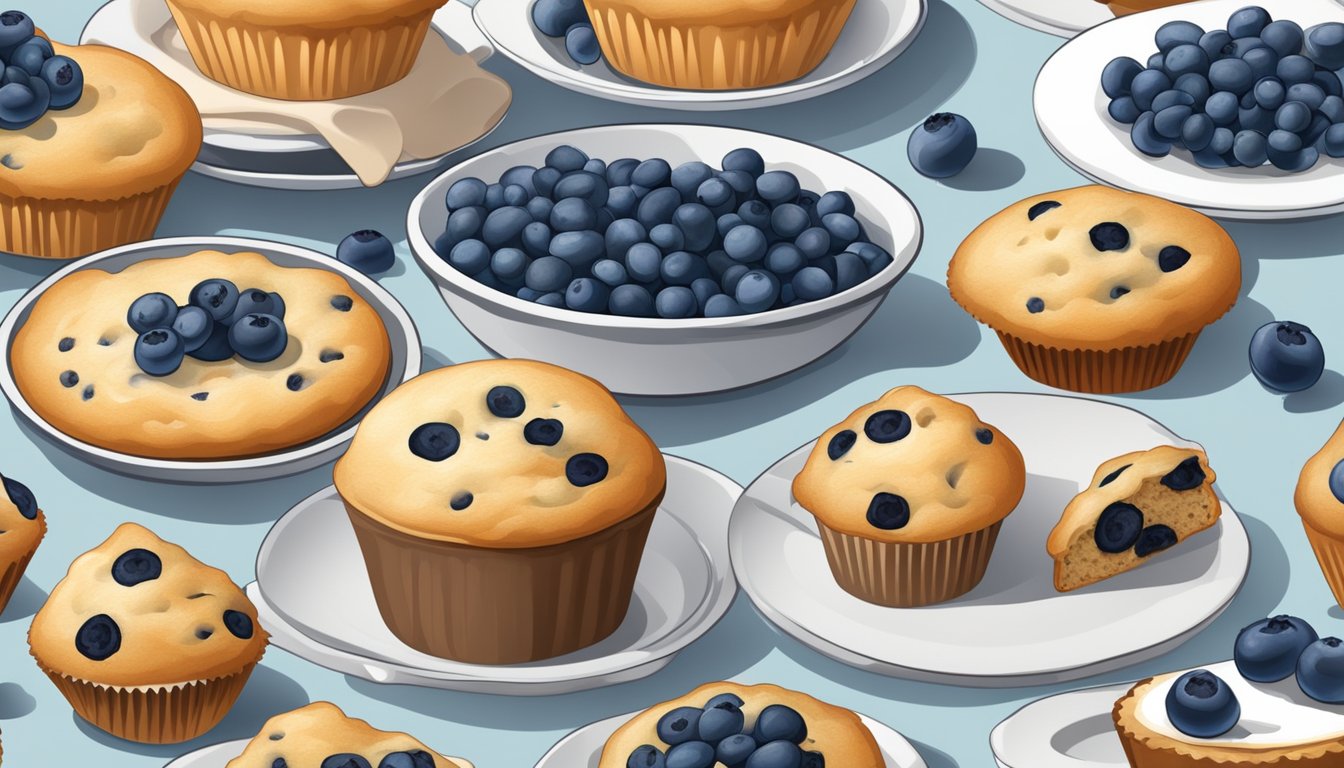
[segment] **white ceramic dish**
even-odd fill
[[[149,480],[188,483],[233,483],[268,479],[302,472],[332,461],[343,452],[365,412],[400,383],[419,374],[422,354],[418,333],[409,315],[392,295],[372,279],[327,255],[298,246],[268,241],[226,237],[192,237],[153,240],[110,249],[73,262],[56,271],[19,299],[0,325],[5,354],[4,366],[0,366],[0,387],[19,418],[67,453],[102,469]],[[284,267],[315,267],[340,274],[379,313],[390,336],[392,355],[390,373],[382,391],[356,417],[323,438],[289,450],[263,456],[228,460],[172,460],[145,458],[108,450],[70,437],[45,421],[22,397],[13,375],[13,362],[9,353],[16,335],[41,295],[59,280],[72,273],[90,269],[117,271],[143,260],[188,254],[201,249],[215,249],[227,252],[255,251]]]
[[[793,140],[762,133],[714,126],[633,124],[587,128],[541,136],[502,146],[451,168],[428,185],[411,203],[407,227],[412,252],[463,326],[484,345],[502,357],[540,359],[591,375],[615,392],[636,395],[688,395],[732,389],[770,379],[806,365],[843,343],[869,318],[916,257],[923,238],[919,214],[903,193],[873,171],[831,152]],[[608,158],[662,156],[674,165],[696,159],[716,164],[729,150],[747,145],[761,151],[769,168],[793,171],[807,189],[846,189],[855,199],[858,217],[873,240],[895,258],[884,271],[848,291],[808,304],[753,315],[713,319],[664,320],[597,315],[538,305],[487,287],[455,269],[435,253],[431,244],[443,231],[447,218],[443,195],[452,183],[465,177],[496,179],[507,169],[518,164],[542,165],[547,151],[560,144],[572,144],[594,156]]]
[[[473,14],[477,25],[496,49],[544,80],[574,91],[627,104],[696,111],[740,109],[773,106],[811,98],[851,85],[883,68],[911,44],[923,26],[927,15],[927,0],[858,0],[844,29],[828,56],[812,72],[793,82],[765,88],[727,91],[700,91],[671,89],[642,83],[615,72],[602,60],[587,66],[576,64],[566,53],[563,39],[549,39],[535,30],[529,18],[533,0],[477,0]]]
[[[990,743],[998,768],[1130,768],[1110,714],[1115,703],[1133,684],[1125,683],[1060,694],[1030,703],[997,725],[990,734]]]
[[[918,609],[892,609],[869,604],[844,592],[832,578],[813,517],[792,500],[791,481],[805,463],[811,444],[789,454],[750,485],[735,508],[730,526],[730,550],[739,582],[761,612],[787,634],[825,655],[868,671],[920,680],[977,687],[1013,687],[1053,683],[1098,674],[1166,653],[1211,623],[1235,596],[1249,567],[1250,548],[1246,531],[1225,499],[1220,523],[1139,568],[1090,587],[1061,595],[1053,589],[1052,562],[1045,550],[1045,540],[1069,500],[1087,483],[1102,460],[1163,444],[1194,446],[1137,411],[1101,402],[1057,395],[981,393],[953,396],[1013,439],[1025,457],[1029,477],[1023,502],[1004,522],[986,577],[976,589],[953,601]]]
[[[630,713],[594,723],[580,729],[561,740],[536,763],[535,768],[597,768],[606,742],[616,730],[640,713]],[[882,723],[860,714],[861,721],[871,731],[883,754],[885,768],[927,768],[925,762],[911,744],[900,734]]]
[[[205,176],[248,185],[280,189],[323,190],[364,187],[359,179],[322,137],[305,135],[267,135],[216,130],[206,130],[202,149],[191,170]],[[135,53],[157,43],[139,33],[138,29],[159,29],[172,22],[169,10],[162,2],[142,6],[157,15],[152,19],[133,19],[135,11],[130,0],[109,0],[87,23],[81,35],[81,42],[96,41]],[[454,49],[468,54],[480,64],[494,52],[472,20],[472,8],[459,0],[453,0],[436,12],[432,30],[445,38]],[[398,163],[388,177],[389,181],[428,172],[440,166],[448,154],[439,157]],[[257,98],[258,109],[265,111],[266,99]]]
[[[430,656],[411,649],[394,636],[381,619],[353,531],[334,487],[327,488],[299,503],[275,524],[263,543],[257,559],[257,581],[246,588],[274,644],[321,666],[376,682],[513,695],[546,695],[583,690],[641,678],[662,669],[677,653],[713,627],[729,608],[737,590],[727,555],[726,520],[742,488],[727,478],[694,462],[669,456],[667,493],[652,528],[628,617],[614,635],[594,646],[556,659],[510,666],[471,665]]]
[[[1316,166],[1304,173],[1290,174],[1266,165],[1259,168],[1203,169],[1182,149],[1162,158],[1147,157],[1132,146],[1128,126],[1114,122],[1107,113],[1108,100],[1099,85],[1102,68],[1113,58],[1125,55],[1143,62],[1156,48],[1152,36],[1166,21],[1190,20],[1206,28],[1223,28],[1229,15],[1247,4],[1244,0],[1205,0],[1118,18],[1089,30],[1062,46],[1044,65],[1034,85],[1034,107],[1039,128],[1052,150],[1077,171],[1100,183],[1166,198],[1221,218],[1263,220],[1306,218],[1344,211],[1344,160],[1323,156]],[[1277,18],[1289,18],[1306,27],[1328,20],[1344,21],[1344,8],[1335,0],[1295,0],[1262,3]]]
[[[1103,3],[1085,0],[980,0],[981,4],[1002,16],[1023,26],[1060,37],[1070,38],[1087,29],[1115,18]]]

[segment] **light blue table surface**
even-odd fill
[[[34,488],[50,520],[50,532],[0,623],[0,717],[6,765],[150,768],[204,744],[252,736],[267,717],[311,701],[330,700],[378,725],[410,731],[449,753],[467,755],[481,768],[529,768],[554,742],[578,726],[681,694],[698,682],[728,678],[790,686],[876,717],[907,735],[932,768],[993,766],[986,735],[997,722],[1031,699],[1067,688],[1124,680],[1228,657],[1236,629],[1273,611],[1291,611],[1315,623],[1323,635],[1344,632],[1344,613],[1334,606],[1292,507],[1292,490],[1303,461],[1323,443],[1344,412],[1344,376],[1331,369],[1314,389],[1288,398],[1269,394],[1247,373],[1246,345],[1254,328],[1277,317],[1315,327],[1328,351],[1344,357],[1339,295],[1344,268],[1344,216],[1295,223],[1227,224],[1244,254],[1244,293],[1233,311],[1205,333],[1177,378],[1155,391],[1112,399],[1145,412],[1208,448],[1224,493],[1240,512],[1254,542],[1250,578],[1226,614],[1201,635],[1163,658],[1087,681],[1049,688],[982,690],[908,682],[861,672],[824,658],[770,628],[742,596],[722,623],[660,673],[643,681],[562,697],[514,698],[378,685],[346,677],[272,648],[226,722],[198,742],[161,748],[118,741],[82,723],[31,661],[25,639],[29,620],[75,556],[94,546],[122,521],[143,523],[244,583],[253,579],[255,551],[272,522],[294,503],[331,482],[328,467],[279,481],[200,489],[134,481],[85,466],[18,425],[8,409],[0,409],[0,469]],[[1045,391],[1014,368],[993,336],[952,303],[943,284],[948,257],[980,220],[1024,196],[1083,182],[1053,155],[1037,131],[1030,105],[1034,74],[1062,40],[1017,26],[971,0],[933,0],[926,29],[909,50],[884,70],[851,88],[807,102],[757,111],[689,114],[616,105],[550,86],[502,58],[488,62],[514,89],[513,111],[480,149],[538,133],[611,122],[703,121],[781,133],[839,151],[892,179],[916,202],[927,228],[923,253],[872,321],[846,345],[805,370],[767,384],[723,395],[665,400],[629,398],[624,403],[665,450],[712,465],[745,485],[784,453],[891,386],[909,383],[944,392],[992,390]],[[375,227],[397,240],[400,263],[383,281],[418,322],[431,366],[478,358],[486,353],[457,323],[404,248],[404,210],[427,176],[368,190],[302,193],[254,189],[189,175],[173,200],[159,235],[237,234],[293,241],[329,252],[353,228]],[[928,114],[943,109],[964,113],[978,126],[982,152],[968,172],[945,184],[918,177],[905,160],[906,135]],[[72,43],[100,0],[44,0],[27,6],[53,37]],[[54,263],[0,258],[0,312],[56,267]],[[1077,441],[1093,439],[1087,424],[1078,424]]]

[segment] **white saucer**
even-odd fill
[[[529,16],[533,0],[478,0],[472,12],[478,26],[496,49],[532,73],[556,85],[582,93],[627,104],[697,111],[729,110],[773,106],[807,99],[851,85],[879,70],[905,50],[919,33],[927,17],[927,0],[858,0],[844,29],[828,56],[812,72],[793,82],[766,88],[730,91],[701,91],[669,89],[638,82],[614,71],[602,60],[587,66],[576,64],[566,53],[563,40],[547,38],[535,29]]]
[[[715,625],[728,609],[737,591],[727,552],[727,518],[742,488],[721,474],[685,459],[667,456],[668,490],[654,523],[639,572],[629,616],[615,634],[592,647],[555,659],[510,666],[472,665],[434,657],[409,648],[392,634],[380,616],[354,534],[335,488],[330,486],[299,503],[275,524],[260,548],[256,569],[258,581],[246,587],[248,595],[258,607],[261,623],[272,635],[271,643],[322,666],[375,682],[513,695],[546,695],[584,690],[646,677],[664,667],[680,651]]]
[[[1059,694],[1030,703],[997,725],[990,734],[990,744],[999,768],[1128,768],[1130,764],[1117,735],[1111,713],[1116,701],[1130,689],[1131,682]]]
[[[1114,14],[1102,3],[1088,0],[980,0],[981,4],[1002,16],[1023,26],[1060,37],[1070,38],[1082,31],[1115,18]]]
[[[268,135],[206,130],[202,149],[191,170],[205,176],[247,185],[291,190],[326,190],[364,187],[359,179],[321,136],[301,135]],[[87,23],[81,35],[81,43],[95,41],[134,53],[154,44],[136,32],[137,28],[158,29],[171,22],[170,10],[161,2],[143,6],[162,17],[151,19],[133,19],[132,0],[109,0]],[[493,50],[472,21],[472,8],[459,0],[451,0],[435,13],[432,30],[443,37],[457,51],[468,54],[479,64],[492,54]],[[439,157],[401,162],[395,165],[386,182],[432,171],[461,147]]]
[[[1100,462],[1127,452],[1167,444],[1196,447],[1139,412],[1097,401],[1055,395],[981,393],[953,396],[1013,439],[1025,457],[1028,474],[1026,494],[1017,509],[1005,520],[985,578],[973,592],[948,602],[919,609],[890,609],[867,603],[844,592],[830,573],[813,517],[792,500],[791,481],[805,463],[811,444],[788,455],[750,485],[735,508],[730,526],[730,551],[739,582],[761,612],[787,634],[823,654],[867,671],[920,680],[976,687],[1013,687],[1054,683],[1102,673],[1167,653],[1211,623],[1232,600],[1248,572],[1250,549],[1246,530],[1225,500],[1220,523],[1134,570],[1069,594],[1055,592],[1045,541],[1068,501],[1089,481]]]
[[[632,713],[614,717],[591,724],[574,732],[560,741],[540,759],[534,768],[597,768],[606,742],[620,727],[640,713]],[[927,768],[926,764],[915,749],[900,733],[873,719],[860,714],[860,719],[873,735],[883,754],[885,768]],[[208,768],[202,765],[192,768]]]
[[[1038,126],[1051,148],[1074,169],[1100,183],[1166,198],[1221,218],[1262,220],[1306,218],[1344,211],[1344,160],[1323,156],[1311,170],[1293,175],[1266,165],[1259,168],[1204,169],[1197,165],[1186,150],[1174,150],[1168,157],[1152,158],[1132,147],[1128,126],[1113,121],[1106,112],[1109,101],[1100,88],[1100,75],[1107,62],[1121,55],[1144,61],[1157,50],[1152,36],[1166,21],[1190,20],[1206,28],[1222,28],[1231,13],[1248,4],[1243,0],[1206,0],[1122,17],[1088,30],[1060,48],[1044,65],[1035,83],[1034,104]],[[1267,4],[1276,18],[1289,18],[1306,27],[1328,20],[1344,20],[1344,11],[1336,0],[1296,0]],[[1061,0],[1061,5],[1084,0]]]
[[[21,420],[72,456],[102,469],[150,481],[211,484],[258,481],[300,473],[332,461],[343,453],[365,412],[399,385],[420,373],[422,350],[415,324],[394,296],[373,279],[327,255],[298,246],[262,240],[212,236],[157,239],[114,248],[72,262],[53,273],[20,298],[0,324],[0,340],[6,355],[0,370],[0,388]],[[94,269],[118,272],[139,261],[182,255],[205,249],[258,252],[281,267],[317,268],[340,274],[379,314],[389,334],[391,353],[389,377],[376,397],[352,419],[328,435],[298,447],[263,456],[228,460],[175,460],[146,458],[105,449],[70,437],[43,419],[24,399],[16,382],[8,350],[42,294],[61,279],[75,272]]]

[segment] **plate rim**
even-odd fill
[[[1225,515],[1230,514],[1236,521],[1235,529],[1245,542],[1246,556],[1237,585],[1230,595],[1195,625],[1166,639],[1132,651],[1072,667],[997,674],[983,674],[925,669],[871,656],[845,647],[802,626],[756,593],[753,581],[738,575],[739,587],[750,600],[754,609],[774,628],[816,652],[848,666],[887,676],[926,682],[985,688],[1010,688],[1068,682],[1121,668],[1173,649],[1211,625],[1231,604],[1244,587],[1253,555],[1250,538],[1236,510],[1221,492],[1214,488]],[[945,393],[948,398],[981,395],[1004,395],[1075,400],[1121,409],[1138,415],[1174,440],[1200,445],[1181,436],[1161,422],[1132,406],[1089,397],[1046,392],[1029,392],[997,390]],[[738,536],[733,531],[741,525],[737,511],[756,483],[766,477],[781,462],[814,443],[814,439],[783,454],[746,485],[729,523],[729,545],[735,573],[745,573]]]
[[[306,461],[338,449],[352,439],[360,421],[348,422],[320,437],[296,447],[261,456],[193,461],[142,457],[97,446],[65,434],[36,412],[23,396],[14,377],[11,350],[21,317],[54,285],[72,273],[97,268],[104,261],[159,249],[235,249],[231,252],[252,251],[265,256],[274,251],[310,262],[312,267],[336,273],[378,299],[374,307],[384,321],[392,320],[407,339],[406,362],[400,376],[392,370],[379,393],[366,407],[381,400],[394,388],[418,375],[424,359],[419,332],[408,312],[390,291],[370,277],[328,255],[302,245],[258,238],[222,236],[188,236],[151,239],[119,246],[67,262],[22,294],[0,321],[0,345],[5,359],[0,362],[0,390],[20,419],[62,451],[88,465],[149,480],[203,484],[238,481],[244,475],[249,481],[281,477],[311,468],[288,467],[289,463]],[[229,475],[223,478],[211,479],[214,475]],[[145,256],[134,263],[152,258]]]
[[[979,0],[980,4],[1002,17],[1022,27],[1069,40],[1092,27],[1076,27],[1049,20],[1034,17],[1028,12],[1018,7],[1010,0]],[[1115,17],[1113,15],[1098,23],[1105,23]]]
[[[732,498],[712,536],[691,536],[709,564],[710,599],[692,611],[692,618],[682,625],[683,631],[671,633],[655,652],[641,651],[645,656],[594,673],[574,668],[602,659],[631,654],[626,649],[597,659],[549,666],[533,666],[521,668],[532,676],[500,676],[499,671],[516,669],[511,666],[474,665],[448,661],[458,670],[426,670],[405,662],[354,653],[344,648],[334,647],[308,634],[302,626],[287,616],[267,596],[258,578],[247,586],[249,593],[254,589],[270,611],[284,623],[287,630],[302,636],[306,642],[322,648],[326,653],[345,657],[366,669],[366,663],[389,669],[402,670],[424,679],[433,679],[443,687],[470,686],[474,689],[495,687],[515,689],[544,689],[561,685],[597,681],[585,688],[605,687],[604,678],[655,665],[650,674],[709,632],[723,620],[731,608],[740,589],[728,550],[727,533],[730,508],[742,494],[743,487],[726,475],[703,463],[672,454],[663,453],[665,460],[718,486]],[[264,559],[273,549],[283,523],[295,511],[325,497],[338,494],[333,483],[324,487],[294,504],[270,526],[258,550],[253,570],[260,575]],[[280,643],[275,644],[314,664],[382,684],[366,675],[342,669],[334,669]],[[555,670],[544,678],[536,678],[537,670]],[[689,522],[674,514],[677,523],[689,526]],[[547,695],[548,689],[522,695]],[[716,515],[709,513],[706,518],[713,521]],[[425,686],[422,681],[407,684]]]
[[[1013,765],[1007,761],[1013,755],[1005,755],[1000,748],[1004,735],[1012,727],[1013,722],[1028,711],[1049,700],[1069,698],[1115,691],[1122,694],[1134,685],[1137,680],[1126,682],[1108,683],[1064,691],[1037,698],[1024,703],[1003,719],[992,728],[987,737],[991,752],[998,764],[1006,768],[1028,768],[1029,764]],[[1090,717],[1098,713],[1089,713]],[[1055,749],[1055,755],[1060,754]]]
[[[868,62],[815,82],[806,82],[810,74],[784,84],[761,88],[726,91],[703,91],[663,88],[632,81],[629,90],[614,91],[605,86],[593,86],[576,79],[560,67],[552,67],[536,62],[507,46],[483,19],[485,15],[481,9],[490,3],[515,2],[530,8],[530,0],[480,0],[472,7],[472,18],[495,50],[523,69],[548,82],[571,91],[606,100],[641,106],[690,111],[721,111],[762,108],[804,101],[854,85],[885,67],[906,51],[923,30],[929,14],[929,0],[901,0],[919,5],[914,23],[905,34],[893,38],[891,43]],[[892,0],[868,0],[885,3]]]

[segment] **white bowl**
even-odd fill
[[[843,343],[873,314],[897,280],[911,267],[922,242],[921,218],[910,200],[895,186],[864,166],[813,145],[764,133],[713,126],[650,124],[602,126],[549,134],[502,146],[451,168],[428,185],[412,202],[406,226],[412,251],[463,326],[485,346],[502,357],[543,360],[590,375],[615,392],[636,395],[687,395],[734,389],[777,377],[810,363]],[[522,164],[541,166],[550,148],[567,143],[604,159],[663,157],[674,165],[696,159],[715,165],[730,149],[750,146],[765,156],[767,168],[793,171],[806,189],[849,191],[869,237],[893,256],[894,261],[880,273],[853,288],[823,300],[753,315],[675,320],[598,315],[538,305],[488,287],[453,268],[436,254],[431,244],[444,230],[448,214],[443,198],[451,183],[468,176],[494,180],[510,167]]]
[[[188,483],[233,483],[275,478],[303,472],[333,460],[343,453],[364,414],[386,394],[421,371],[421,343],[411,318],[392,295],[371,278],[329,256],[302,247],[263,240],[212,236],[158,239],[110,249],[73,262],[50,275],[20,299],[0,324],[0,339],[5,351],[4,365],[0,367],[0,387],[18,417],[70,455],[100,468],[148,480]],[[388,331],[391,347],[390,372],[380,392],[353,418],[323,437],[298,446],[262,456],[220,460],[173,460],[141,457],[114,451],[73,438],[47,422],[26,402],[15,381],[10,351],[18,331],[30,316],[33,306],[46,290],[71,273],[98,268],[116,273],[140,261],[182,255],[205,249],[233,252],[251,251],[259,253],[281,267],[317,268],[337,273],[348,281],[354,291],[376,310]]]

